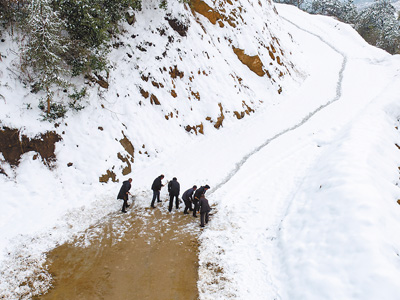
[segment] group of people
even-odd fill
[[[205,197],[205,192],[211,188],[207,185],[198,188],[195,184],[194,186],[185,191],[182,196],[185,206],[183,214],[189,214],[189,211],[193,213],[193,217],[197,217],[197,212],[200,212],[200,226],[203,227],[208,223],[209,217],[209,213],[211,210],[208,201]],[[175,176],[171,181],[168,182],[169,204],[168,209],[171,213],[175,199],[175,207],[178,211],[180,202],[179,198],[180,192],[180,185]],[[132,179],[130,177],[128,180],[124,181],[117,197],[117,199],[123,200],[122,211],[125,214],[128,207],[128,197],[131,186]],[[162,180],[164,179],[164,175],[159,175],[153,182],[151,188],[153,192],[153,195],[151,203],[151,208],[155,208],[155,202],[161,202],[160,197],[160,193],[163,186]]]

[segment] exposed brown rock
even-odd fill
[[[133,159],[134,155],[134,147],[130,141],[125,135],[123,131],[122,133],[124,137],[125,138],[123,138],[119,140],[120,144],[124,147],[125,151],[129,153]]]
[[[244,50],[234,47],[233,48],[234,52],[237,56],[240,61],[244,64],[252,71],[261,77],[265,75],[263,68],[264,67],[258,55],[253,56],[245,55]]]
[[[191,91],[191,93],[196,99],[200,101],[200,96],[199,92],[195,92]]]
[[[186,131],[191,132],[193,130],[197,136],[198,133],[203,134],[204,134],[204,130],[203,123],[199,124],[201,125],[197,125],[193,126],[187,125],[185,128]]]
[[[234,114],[237,118],[238,119],[240,120],[241,119],[245,116],[245,112],[243,112],[243,111],[239,113],[238,111],[234,111]]]
[[[242,105],[247,108],[246,109],[245,112],[249,115],[252,111],[253,113],[255,112],[254,109],[253,109],[249,106],[247,105],[245,101],[242,101]]]
[[[105,174],[99,177],[99,182],[106,183],[111,179],[113,183],[114,182],[119,182],[118,178],[117,180],[116,178],[116,174],[112,171],[108,170],[107,169],[106,174]]]
[[[165,18],[168,22],[172,29],[174,29],[179,35],[184,37],[185,36],[187,35],[188,26],[184,24],[175,18],[170,18],[169,16]]]
[[[216,24],[218,20],[222,19],[222,17],[220,13],[216,11],[208,5],[208,4],[201,0],[191,0],[191,5],[192,13],[195,12],[200,14],[207,18],[214,26]]]
[[[127,165],[124,169],[123,167],[122,174],[125,176],[131,173],[132,169],[131,168],[131,164],[129,160],[129,157],[125,156],[124,156],[120,153],[118,151],[117,156],[121,161],[126,163]]]
[[[176,79],[177,77],[182,78],[183,78],[184,74],[185,73],[178,70],[176,64],[173,69],[170,66],[170,70],[169,75],[170,73],[171,78]]]
[[[275,47],[271,44],[270,45],[271,49],[273,53],[276,53],[276,51]]]
[[[7,127],[0,128],[0,151],[3,155],[4,159],[12,166],[18,166],[21,156],[25,153],[32,151],[40,154],[43,162],[49,165],[56,160],[55,149],[55,144],[63,139],[55,131],[49,131],[43,134],[38,135],[31,139],[24,135],[22,135],[18,129],[11,129]]]
[[[269,56],[270,54],[271,59],[275,61],[275,57],[272,51],[269,51]]]
[[[214,125],[215,128],[219,129],[222,125],[224,118],[225,118],[223,112],[223,108],[221,103],[219,103],[220,111],[221,114],[220,115],[217,119],[216,123]]]
[[[140,92],[142,96],[146,99],[149,97],[149,92],[145,91],[144,89],[140,88]]]
[[[228,16],[224,15],[226,11],[224,7],[225,3],[220,3],[219,11],[212,8],[202,0],[191,0],[191,7],[193,15],[195,15],[195,12],[204,16],[214,25],[218,24],[222,28],[226,25],[221,21],[224,21],[234,28],[237,26],[234,17],[238,18],[235,13],[236,9],[233,9]],[[239,11],[241,9],[239,6]]]
[[[151,104],[156,105],[160,105],[160,103],[157,97],[153,94],[151,94],[150,99]]]
[[[176,92],[174,91],[176,90],[171,90],[171,92],[170,93],[172,97],[176,98],[177,96]]]
[[[255,112],[254,111],[251,107],[247,105],[245,101],[242,101],[242,105],[245,109],[245,110],[241,112],[235,111],[234,110],[234,114],[237,118],[238,119],[242,119],[245,115],[245,114],[249,115],[251,112]]]
[[[129,25],[133,25],[136,21],[135,14],[131,15],[127,12],[125,16],[127,21]]]

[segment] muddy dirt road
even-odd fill
[[[198,260],[197,253],[198,249],[199,221],[190,215],[183,215],[182,209],[169,213],[166,209],[166,201],[161,208],[160,204],[156,209],[144,208],[128,210],[127,214],[118,213],[102,224],[90,228],[72,243],[62,245],[55,249],[48,255],[49,270],[54,279],[54,287],[45,295],[35,298],[43,300],[54,299],[125,299],[142,299],[175,300],[182,299],[189,300],[198,298],[197,284],[198,274]]]

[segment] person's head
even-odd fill
[[[195,184],[193,187],[193,190],[196,190],[197,188],[197,186]]]
[[[210,187],[209,185],[205,185],[205,189],[207,190],[211,188]]]
[[[131,183],[132,182],[132,178],[130,178],[127,180]]]
[[[177,179],[178,178],[174,177],[173,180],[176,181]]]
[[[162,175],[161,173],[160,178],[163,179],[164,177],[163,173]]]

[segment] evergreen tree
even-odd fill
[[[318,14],[330,16],[337,16],[341,13],[340,12],[342,6],[340,1],[338,0],[316,0],[312,2],[310,12],[314,14]]]
[[[293,5],[299,7],[297,8],[301,8],[303,4],[306,1],[302,0],[274,0],[274,2],[280,3]]]
[[[357,15],[356,8],[352,0],[348,0],[347,2],[343,2],[338,0],[314,0],[311,5],[308,9],[309,12],[313,14],[318,14],[336,17],[338,20],[348,23],[353,23],[355,20]]]
[[[23,31],[27,33],[25,37],[26,41],[21,50],[22,70],[31,82],[33,75],[37,85],[46,92],[47,114],[50,113],[53,91],[52,90],[53,85],[65,86],[66,84],[64,77],[69,71],[62,58],[67,50],[65,37],[66,35],[64,22],[59,18],[57,13],[53,11],[48,0],[32,0],[29,9],[29,15],[26,21],[23,25]]]
[[[342,7],[340,12],[340,16],[338,16],[338,19],[346,23],[353,24],[356,22],[357,16],[358,15],[356,7],[353,0],[346,0],[348,1],[342,3]]]
[[[400,30],[399,28],[400,24],[396,17],[396,10],[390,2],[389,0],[376,0],[372,5],[362,10],[357,19],[356,28],[359,33],[363,36],[366,41],[383,49],[384,49],[390,53],[399,53],[400,47]]]

